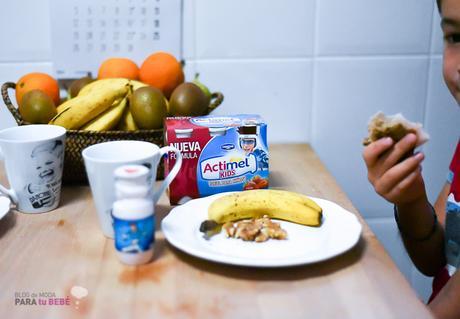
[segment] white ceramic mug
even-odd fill
[[[40,213],[49,211],[54,209],[59,205],[64,157],[66,129],[60,126],[41,124],[43,125],[28,125],[13,127],[0,131],[0,157],[4,160],[6,174],[10,185],[10,190],[0,184],[0,193],[8,196],[16,206],[19,211],[26,213]]]
[[[114,200],[115,202],[114,175],[115,169],[120,166],[130,164],[139,164],[147,166],[151,170],[150,182],[153,190],[153,185],[156,178],[157,167],[162,157],[169,152],[174,152],[177,157],[175,165],[158,189],[151,193],[155,204],[177,174],[180,168],[182,161],[182,157],[179,150],[173,147],[168,146],[161,148],[154,144],[142,141],[114,141],[96,144],[85,148],[82,153],[89,182],[99,219],[102,230],[105,236],[113,238],[114,234],[112,223],[111,211]]]

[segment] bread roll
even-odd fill
[[[422,128],[422,124],[408,121],[400,112],[394,115],[386,116],[383,112],[379,112],[370,118],[368,125],[368,136],[364,140],[362,144],[366,146],[379,139],[385,137],[391,137],[396,142],[400,140],[409,133],[414,133],[417,137],[416,148],[429,140],[429,136]]]

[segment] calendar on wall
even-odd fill
[[[61,79],[83,77],[90,71],[96,77],[99,65],[106,59],[110,57],[124,57],[132,59],[140,66],[144,59],[152,53],[160,50],[172,53],[176,58],[181,59],[182,7],[181,0],[100,0],[96,1],[84,0],[51,0],[50,5],[52,53],[53,64],[56,76]]]

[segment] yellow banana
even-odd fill
[[[303,195],[287,191],[259,189],[261,190],[252,190],[225,195],[212,202],[208,210],[208,215],[209,219],[214,221],[218,224],[248,218],[259,218],[265,215],[271,218],[284,220],[304,225],[313,226],[317,226],[321,225],[322,215],[322,208],[309,198]]]
[[[305,205],[309,206],[315,210],[320,211],[322,211],[321,207],[314,201],[312,199],[305,195],[299,193],[288,191],[271,189],[270,192],[276,194],[278,194],[286,198],[286,200],[292,201],[296,201],[304,204]]]
[[[125,86],[130,83],[130,79],[120,78],[107,78],[109,79],[105,79],[97,80],[86,85],[82,88],[77,96],[82,96],[94,93],[99,91],[114,90],[118,89]]]
[[[94,92],[80,96],[80,95],[63,103],[61,112],[56,115],[50,122],[49,124],[61,125],[67,129],[78,129],[108,109],[114,102],[116,100],[126,96],[130,90],[130,86],[127,82],[126,85],[117,87],[116,88],[108,86],[94,91]]]
[[[71,100],[71,99],[68,94],[68,97],[65,102],[60,104],[60,105],[56,107],[56,110],[58,114],[62,112],[66,107],[66,103],[64,103]]]
[[[129,107],[127,107],[124,111],[124,112],[118,126],[118,129],[125,131],[133,131],[138,130],[138,128],[131,113],[129,109]]]
[[[167,98],[165,96],[164,100],[165,100],[167,112],[167,116],[171,115],[170,114],[170,111],[169,102]]]
[[[95,131],[106,131],[111,129],[115,127],[119,122],[126,108],[127,104],[127,96],[118,103],[112,106],[107,110],[86,124],[81,128],[82,130]]]
[[[78,95],[79,96],[90,94],[96,91],[100,90],[104,90],[108,87],[115,88],[124,86],[129,83],[132,87],[134,91],[139,88],[144,87],[149,85],[142,82],[134,80],[130,80],[125,78],[110,78],[104,79],[97,80],[88,84],[81,89]]]
[[[62,112],[68,105],[67,105],[64,103],[63,103],[56,108],[58,114]],[[123,98],[118,98],[120,99],[115,100],[112,105],[112,107],[120,103],[122,99]],[[66,101],[72,100],[69,98]]]
[[[134,80],[130,80],[130,84],[132,85],[133,89],[133,91],[137,90],[139,88],[149,86],[149,85],[139,81]]]

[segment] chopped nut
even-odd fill
[[[287,233],[284,229],[272,230],[274,229],[270,230],[270,238],[279,239],[286,239],[287,237]]]
[[[244,223],[238,223],[237,222],[235,238],[240,238],[246,241],[253,241],[255,237],[256,237],[260,230],[255,224],[248,222]]]
[[[249,241],[262,242],[266,241],[271,238],[276,239],[287,239],[287,232],[283,229],[282,229],[280,224],[271,220],[268,216],[264,215],[262,218],[246,220],[242,220],[235,223],[229,222],[225,223],[223,227],[226,233],[227,237],[240,238],[245,241]]]
[[[225,230],[227,238],[228,237],[234,237],[236,229],[235,230],[234,225],[232,222],[228,222],[223,225],[223,229]]]
[[[262,242],[267,241],[270,237],[264,233],[262,232],[261,232],[255,237],[254,241],[258,242]]]

